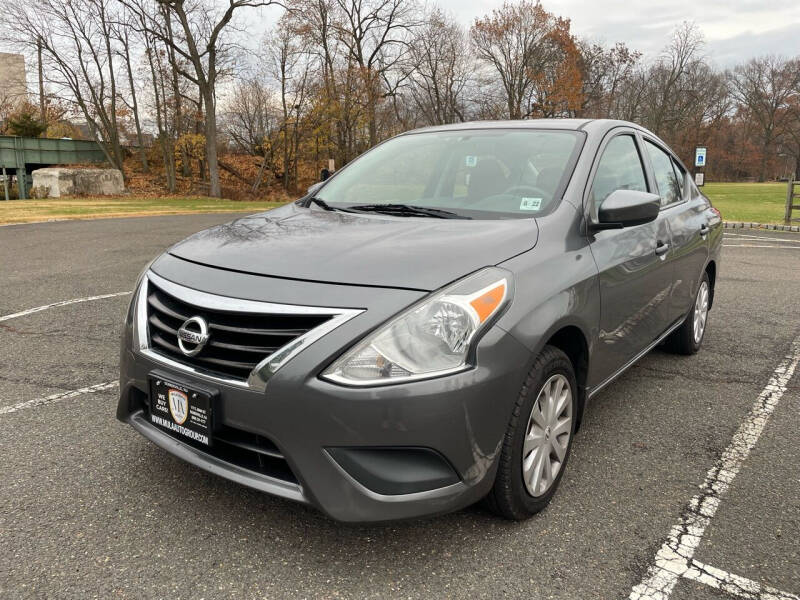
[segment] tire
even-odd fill
[[[674,331],[667,340],[667,347],[673,352],[684,355],[691,355],[697,353],[701,346],[707,326],[708,313],[711,296],[711,289],[708,274],[704,273],[699,285],[694,304],[688,315],[679,328]],[[698,337],[695,330],[696,321],[702,312],[702,322]]]
[[[549,503],[556,491],[566,468],[576,427],[577,406],[577,387],[573,365],[564,352],[552,346],[545,346],[535,361],[518,396],[503,442],[496,478],[492,489],[486,497],[486,503],[493,512],[505,518],[518,521],[527,519],[544,509]],[[558,390],[559,383],[570,391],[569,403],[564,399],[554,404],[557,408],[555,421],[546,418],[547,396],[546,385],[551,392]],[[536,458],[543,456],[540,482],[534,489],[536,496],[530,491],[536,479],[522,475],[527,463],[536,471]],[[531,426],[529,444],[535,444],[534,439],[542,440],[533,450],[525,448],[527,460],[523,463],[523,450]],[[558,423],[555,427],[546,428],[538,426],[543,418],[545,423]],[[533,413],[534,405],[539,409],[539,419],[534,419]],[[565,423],[567,407],[569,412],[569,425]],[[559,462],[557,472],[553,472],[555,461]],[[551,475],[547,480],[546,472],[549,464]],[[564,392],[549,394],[560,398]],[[558,453],[559,448],[564,451],[559,460]]]

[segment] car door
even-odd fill
[[[662,213],[668,221],[672,235],[672,247],[669,260],[673,263],[675,277],[673,286],[670,315],[673,321],[686,315],[693,305],[700,277],[707,261],[709,252],[708,243],[709,224],[706,212],[707,204],[699,194],[691,195],[692,186],[688,179],[687,173],[678,160],[665,148],[653,139],[644,137],[644,145],[662,201]]]
[[[592,366],[592,380],[602,382],[633,359],[658,338],[669,327],[672,271],[667,260],[671,244],[669,225],[666,218],[659,216],[654,222],[618,229],[600,230],[589,233],[590,248],[598,269],[601,308],[598,347]],[[590,179],[586,201],[589,219],[596,222],[598,206],[614,191],[620,189],[654,192],[654,183],[648,176],[643,159],[639,139],[632,130],[616,131],[604,141]]]

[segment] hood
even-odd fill
[[[539,237],[535,219],[483,220],[443,219],[354,214],[299,207],[293,203],[267,213],[250,216],[200,232],[175,245],[169,251],[173,256],[209,266],[267,276],[333,283],[429,290],[433,290],[482,267],[496,264],[532,248]]]

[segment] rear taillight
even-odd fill
[[[719,210],[716,208],[712,206],[710,209],[717,217],[721,218],[721,214]]]

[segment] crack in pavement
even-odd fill
[[[101,337],[82,334],[67,333],[65,329],[55,329],[42,331],[28,330],[24,330],[13,327],[0,322],[0,330],[24,336],[40,337],[45,336],[51,337],[58,334],[59,340],[88,341],[92,342],[103,343],[108,341],[108,337]]]
[[[716,375],[701,374],[695,375],[689,372],[681,371],[672,371],[668,369],[661,369],[649,366],[641,365],[636,365],[633,370],[642,377],[659,380],[671,380],[677,377],[694,382],[706,382],[721,383],[725,384],[732,383],[746,384],[753,385],[753,378],[737,378],[733,376],[726,376],[720,377]],[[720,370],[719,373],[726,374]]]

